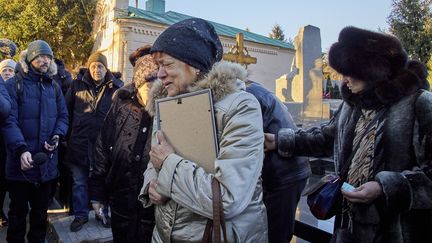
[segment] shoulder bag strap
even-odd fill
[[[225,220],[224,216],[222,200],[220,188],[220,185],[217,179],[213,178],[212,181],[213,206],[213,220],[208,219],[201,243],[209,243],[213,242],[212,239],[212,232],[214,232],[214,243],[222,243],[221,232],[221,228],[223,235],[225,243],[228,242],[227,240]]]

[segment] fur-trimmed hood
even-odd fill
[[[202,79],[194,82],[188,87],[188,91],[191,92],[204,89],[211,89],[214,103],[222,99],[229,94],[237,91],[246,89],[245,84],[247,77],[247,70],[239,64],[223,61],[215,63],[209,73]],[[161,80],[156,80],[151,88],[149,102],[147,102],[146,110],[153,116],[155,115],[155,100],[167,97],[167,92]]]
[[[25,50],[21,52],[18,63],[21,69],[21,71],[25,73],[26,74],[28,74],[30,69],[30,64],[26,61],[27,51],[28,50]],[[55,61],[53,59],[49,68],[47,74],[51,77],[57,74],[57,65]]]
[[[120,88],[114,93],[113,100],[119,99],[124,100],[129,99],[133,99],[136,97],[137,89],[136,89],[134,84],[133,83],[129,83]]]

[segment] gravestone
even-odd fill
[[[296,54],[289,72],[285,75],[281,76],[276,82],[276,96],[287,105],[297,123],[319,121],[328,119],[330,115],[329,104],[323,103],[322,94],[323,96],[322,77],[322,57],[321,44],[320,29],[314,26],[309,25],[300,28],[298,35],[294,38],[294,45],[296,50]]]

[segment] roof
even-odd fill
[[[237,33],[243,33],[245,40],[258,43],[284,48],[290,49],[294,49],[293,45],[289,43],[264,36],[237,28],[214,22],[208,21],[213,24],[218,35],[230,37],[235,38]],[[136,18],[143,19],[154,22],[162,24],[171,25],[175,23],[188,18],[193,18],[190,16],[172,11],[169,11],[162,14],[157,13],[141,9],[136,8],[129,6],[128,11],[128,16],[125,18]]]

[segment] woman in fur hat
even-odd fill
[[[264,138],[262,120],[259,102],[253,96],[245,91],[246,70],[240,65],[221,61],[223,49],[214,27],[205,20],[193,18],[173,24],[160,35],[153,45],[151,52],[158,66],[158,76],[160,80],[152,87],[153,99],[163,96],[171,97],[196,90],[208,88],[212,90],[215,118],[220,151],[214,163],[216,174],[208,173],[194,161],[190,161],[177,154],[161,132],[157,132],[158,144],[153,144],[150,153],[151,166],[145,171],[141,199],[145,205],[155,204],[156,227],[153,233],[153,242],[201,242],[207,221],[213,216],[212,201],[212,181],[215,177],[220,183],[223,207],[226,220],[227,242],[267,242],[267,223],[266,212],[262,197],[261,171],[263,163],[263,146]]]
[[[342,207],[336,216],[333,242],[422,242],[426,239],[432,239],[432,93],[423,89],[429,87],[426,82],[427,72],[426,68],[418,62],[408,60],[408,56],[398,39],[389,35],[351,27],[347,27],[341,31],[338,42],[332,45],[329,52],[329,65],[343,75],[342,95],[344,101],[336,115],[325,125],[304,130],[281,129],[276,139],[273,134],[266,134],[266,148],[271,149],[278,149],[279,153],[287,156],[291,155],[328,156],[334,154],[336,168],[339,172],[345,164],[349,164],[346,181],[356,188],[351,192],[342,190],[343,200]]]
[[[151,144],[152,118],[144,108],[148,105],[149,91],[155,78],[157,68],[149,52],[151,46],[147,45],[140,48],[130,55],[130,61],[134,67],[133,82],[116,91],[111,108],[106,117],[96,144],[96,154],[95,163],[89,179],[89,193],[91,201],[102,202],[109,202],[111,209],[111,225],[114,242],[138,242],[142,243],[151,242],[152,233],[154,225],[154,207],[144,208],[138,200],[138,196],[143,182],[143,174],[149,162],[149,153]]]

